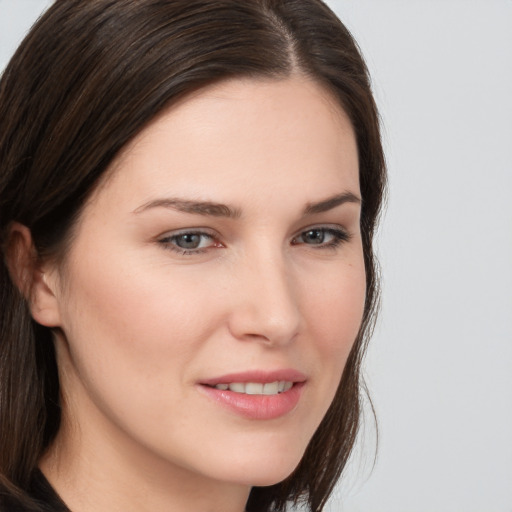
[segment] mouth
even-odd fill
[[[307,380],[303,374],[294,370],[282,370],[273,372],[257,371],[226,375],[221,377],[207,380],[199,383],[200,391],[222,407],[240,416],[254,420],[266,420],[275,419],[289,414],[297,407]]]

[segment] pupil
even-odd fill
[[[314,244],[319,244],[323,243],[324,239],[325,236],[323,231],[321,230],[311,230],[307,232],[306,232],[304,237],[307,242]]]
[[[194,249],[198,247],[200,243],[200,235],[196,234],[185,234],[179,236],[176,241],[177,245],[181,248],[188,249]]]

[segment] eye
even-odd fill
[[[188,232],[183,232],[171,235],[161,239],[158,241],[167,248],[181,254],[195,254],[203,252],[211,247],[219,247],[222,245],[215,240],[214,236],[205,232],[192,231]]]
[[[336,228],[314,227],[302,232],[292,240],[292,245],[297,245],[301,244],[315,246],[318,248],[334,248],[338,246],[342,243],[349,240],[350,236],[346,231]]]

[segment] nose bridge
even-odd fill
[[[282,250],[260,247],[241,263],[239,286],[239,291],[232,315],[232,331],[239,338],[256,338],[264,341],[269,344],[285,344],[293,340],[299,329],[300,319],[299,297],[294,283],[293,272],[287,262]]]

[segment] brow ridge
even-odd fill
[[[305,216],[312,215],[325,212],[337,207],[343,204],[348,203],[352,203],[361,204],[361,199],[357,196],[351,192],[343,192],[343,193],[335,195],[323,200],[317,202],[309,203],[306,207],[303,212]]]
[[[199,201],[187,200],[176,198],[164,198],[150,201],[137,208],[134,212],[137,214],[152,208],[156,208],[161,207],[173,209],[181,212],[208,216],[234,218],[239,218],[242,212],[238,209],[234,209],[224,204],[207,201]]]

